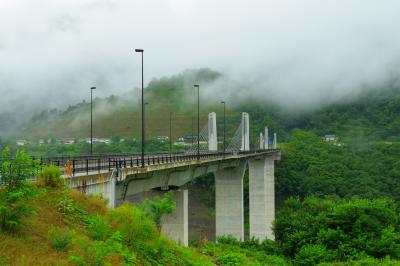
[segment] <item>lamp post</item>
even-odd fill
[[[200,106],[199,91],[200,86],[196,84],[197,85],[192,85],[196,88],[197,88],[198,103],[197,105],[198,109],[197,116],[197,159],[200,160],[200,143],[199,136],[200,132],[199,128],[200,124],[199,115]]]
[[[221,101],[221,103],[222,103],[224,107],[223,116],[223,151],[225,154],[226,150],[225,138],[226,134],[226,103],[225,101]]]
[[[144,158],[145,142],[144,121],[144,97],[143,78],[143,56],[144,50],[142,49],[135,49],[135,52],[140,53],[141,53],[142,69],[142,77],[141,84],[142,88],[141,93],[141,154],[142,168],[144,168],[145,164]]]
[[[172,152],[172,116],[173,112],[171,110],[170,112],[169,127],[169,138],[170,142],[169,145],[170,155]]]
[[[90,121],[91,120],[90,124],[91,132],[91,139],[90,152],[91,156],[93,152],[93,146],[92,148],[93,144],[93,110],[92,112],[93,108],[93,90],[97,89],[95,88],[97,87],[92,87],[90,88],[91,96],[91,117]]]

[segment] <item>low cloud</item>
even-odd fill
[[[16,114],[19,120],[43,109],[62,108],[89,98],[91,86],[97,86],[96,96],[125,93],[135,87],[140,87],[140,56],[134,53],[134,48],[144,48],[145,76],[146,83],[154,77],[170,76],[188,68],[208,67],[224,74],[225,78],[204,89],[204,94],[233,95],[238,99],[250,96],[258,100],[271,101],[290,108],[306,108],[319,106],[352,95],[366,87],[381,88],[386,82],[399,74],[400,37],[398,33],[400,2],[393,0],[382,1],[342,0],[299,0],[240,0],[236,1],[186,0],[76,0],[62,1],[40,0],[2,0],[0,6],[0,112]]]

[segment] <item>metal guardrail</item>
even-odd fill
[[[40,157],[31,157],[37,161],[40,168],[45,165],[55,165],[60,167],[65,172],[69,167],[70,174],[74,176],[79,173],[87,174],[95,172],[107,171],[111,171],[116,168],[116,169],[132,167],[141,167],[141,158],[139,154],[94,154],[96,155],[74,156]],[[221,157],[222,158],[227,156],[253,154],[278,151],[278,149],[257,149],[259,150],[241,151],[233,152],[229,151],[227,152],[203,152],[199,154],[199,159],[197,154],[173,153],[161,153],[145,156],[145,166],[195,160],[200,159],[209,159]]]

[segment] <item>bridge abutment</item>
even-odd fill
[[[274,235],[272,229],[272,223],[275,217],[274,169],[274,158],[268,157],[253,160],[249,160],[249,190],[250,236],[261,240],[268,239],[274,240]]]
[[[216,236],[230,235],[239,240],[244,240],[244,221],[243,198],[243,178],[245,170],[245,163],[243,160],[238,167],[219,170],[214,173],[215,177],[215,183],[216,207],[215,211],[216,225]]]

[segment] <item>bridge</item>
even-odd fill
[[[243,179],[246,168],[249,168],[250,237],[254,237],[258,239],[274,239],[272,228],[272,222],[275,216],[274,169],[274,161],[280,160],[280,151],[277,147],[277,137],[274,133],[272,148],[269,146],[268,127],[260,134],[259,145],[256,149],[250,149],[249,126],[249,117],[248,113],[242,113],[242,120],[230,144],[222,151],[218,151],[216,120],[216,113],[209,113],[208,122],[201,132],[202,143],[208,143],[201,147],[193,146],[183,153],[146,155],[143,168],[141,158],[138,154],[118,154],[72,157],[41,158],[42,164],[54,164],[59,166],[63,169],[65,182],[71,187],[88,194],[100,194],[109,200],[110,207],[114,207],[142,192],[153,190],[165,191],[174,190],[174,199],[176,203],[176,212],[165,216],[162,223],[162,231],[171,238],[187,246],[188,242],[188,185],[197,178],[212,173],[215,177],[215,191],[216,195],[215,210],[216,236],[230,235],[240,240],[244,239]]]

